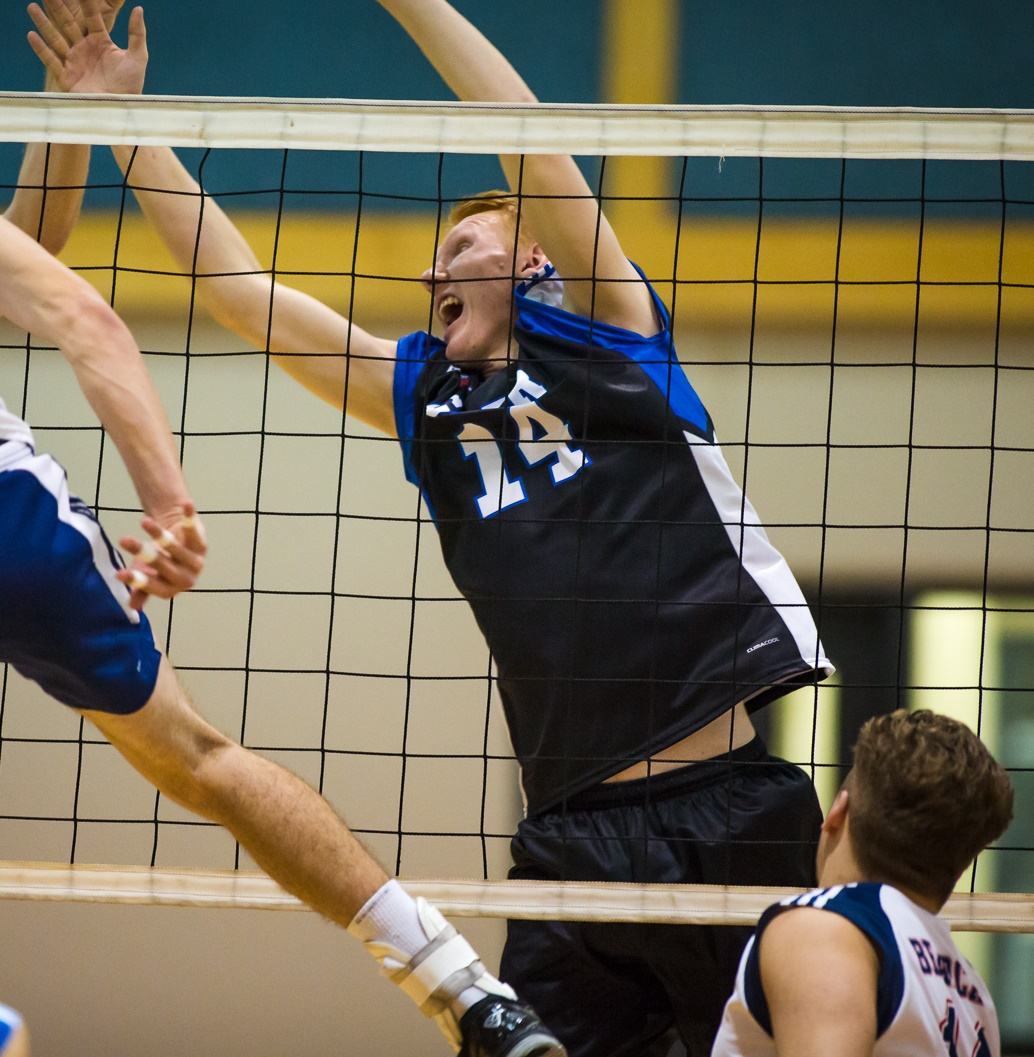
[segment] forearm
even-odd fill
[[[380,0],[381,4],[401,25],[460,100],[524,104],[537,103],[536,96],[505,56],[474,26],[445,0]],[[530,155],[522,159],[515,155],[500,155],[500,161],[510,187],[531,196],[552,195],[591,199],[591,194],[578,167],[569,156]]]
[[[113,152],[147,219],[184,273],[195,276],[200,299],[219,322],[261,347],[267,340],[271,281],[245,239],[216,201],[204,193],[170,147],[115,148]]]
[[[380,0],[383,6],[402,26],[453,91],[461,100],[524,103],[537,102],[535,95],[501,52],[465,18],[444,0]]]
[[[52,338],[73,367],[79,386],[120,453],[145,513],[167,527],[180,520],[183,505],[190,497],[164,408],[129,330],[97,295],[95,299],[84,296],[64,337],[56,336]]]
[[[89,168],[90,148],[84,145],[32,143],[27,146],[18,177],[15,193],[4,217],[37,241],[52,253],[60,253],[79,217]],[[52,78],[48,76],[45,90],[56,90]]]
[[[20,327],[56,345],[71,363],[83,392],[119,449],[145,511],[164,523],[178,518],[182,503],[189,498],[165,412],[129,330],[95,290],[8,222],[0,220],[0,312]]]
[[[142,209],[185,273],[196,275],[198,295],[217,321],[259,348],[289,355],[276,357],[276,362],[306,387],[338,408],[348,406],[349,412],[389,434],[393,428],[391,395],[394,342],[376,338],[308,295],[275,282],[263,268],[243,236],[214,200],[201,194],[201,189],[170,148],[140,148],[134,158],[129,148],[115,148],[116,159],[127,173]]]

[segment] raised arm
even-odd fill
[[[280,354],[274,358],[281,367],[321,398],[351,414],[390,434],[394,429],[392,390],[395,342],[373,336],[306,294],[273,282],[231,220],[212,198],[204,194],[171,149],[158,147],[114,147],[114,154],[147,217],[184,273],[198,275],[198,295],[218,322],[261,349]],[[52,0],[51,18],[37,21],[41,44],[36,50],[49,72],[80,68],[95,91],[137,93],[142,90],[147,58],[145,29],[141,9],[133,10],[128,50],[122,51],[112,43],[95,11],[98,0],[81,0],[89,33],[78,36],[66,0]],[[66,37],[74,42],[66,50],[61,44]]]
[[[272,280],[232,221],[214,200],[203,192],[170,148],[115,148],[114,154],[136,196],[142,210],[185,274],[196,274],[198,296],[218,322],[258,348],[271,352],[275,363],[320,398],[388,434],[394,433],[392,386],[396,341],[379,339],[309,295]]]
[[[78,219],[89,166],[89,147],[78,145],[54,145],[32,142],[26,148],[13,197],[3,217],[38,241],[51,253],[60,253]],[[51,90],[50,78],[46,90]]]
[[[111,308],[87,282],[68,269],[16,227],[0,217],[0,315],[57,346],[73,368],[82,391],[121,454],[146,515],[145,526],[155,539],[171,531],[176,541],[165,540],[174,561],[159,561],[160,583],[152,584],[148,591],[167,597],[192,585],[201,569],[205,542],[196,520],[164,409],[130,332]],[[139,553],[139,544],[131,540],[131,552]],[[141,605],[144,597],[137,591],[135,601]]]
[[[15,194],[4,216],[55,254],[62,250],[79,217],[89,168],[90,148],[86,145],[32,143],[27,146],[18,178]],[[45,91],[84,91],[69,76],[69,71],[47,70]],[[124,0],[98,0],[98,12],[107,31],[114,25]],[[29,14],[37,24],[46,17],[38,4],[29,4]],[[28,41],[38,53],[40,40],[37,33],[29,32]],[[70,11],[82,17],[76,0],[72,0]],[[43,0],[49,9],[54,10],[53,0]]]
[[[522,193],[522,217],[565,281],[565,306],[576,312],[646,335],[656,334],[659,326],[649,293],[626,258],[616,236],[572,157],[529,155],[524,158],[503,155],[500,159],[511,189]],[[459,98],[466,101],[490,101],[524,104],[537,102],[536,97],[502,53],[446,0],[379,0],[383,7],[399,22]],[[574,281],[593,278],[598,282]]]
[[[37,241],[55,255],[62,250],[79,217],[89,167],[90,147],[85,145],[32,143],[27,146],[17,181],[15,193],[3,216]],[[102,16],[109,32],[124,0],[101,0]],[[47,71],[44,91],[65,91],[74,90],[59,73]],[[45,16],[37,4],[30,4],[29,13],[36,22]],[[30,32],[27,39],[37,52],[38,35]]]

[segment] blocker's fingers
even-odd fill
[[[136,557],[150,565],[162,558],[171,557],[157,545],[153,539],[146,539],[140,545],[140,550],[136,552]],[[161,539],[162,545],[168,548],[169,544],[176,544],[176,538],[170,533],[166,533],[167,540],[164,535]]]
[[[62,60],[50,49],[39,35],[31,31],[27,35],[28,42],[40,60],[48,71],[56,76],[60,75],[63,69]]]
[[[160,554],[159,550],[153,541],[147,540],[139,544],[139,549],[134,553],[138,559],[147,564],[153,564]]]
[[[125,537],[121,542],[124,548],[140,561],[152,567],[146,571],[152,574],[150,594],[166,598],[165,591],[169,590],[169,596],[193,586],[204,565],[204,544],[199,544],[181,529],[179,536],[148,516],[140,522],[150,537],[141,543],[131,537]]]
[[[128,586],[135,590],[146,592],[150,582],[150,578],[140,570],[133,569],[129,571],[129,577]]]
[[[82,39],[83,33],[81,22],[81,16],[77,4],[72,7],[63,0],[45,0],[46,13],[49,23],[62,38],[67,49]],[[32,9],[39,6],[33,3],[28,10],[35,23],[40,27],[40,23]]]
[[[121,569],[115,575],[129,590],[129,606],[135,610],[142,610],[152,595],[152,591],[159,581],[152,581],[142,569]]]
[[[141,525],[151,537],[150,541],[145,541],[144,546],[152,547],[156,555],[175,558],[175,551],[182,546],[180,542],[173,533],[157,522],[150,518],[143,518]]]
[[[85,16],[85,22],[88,33],[97,33],[102,34],[107,31],[99,4],[94,0],[84,0],[83,12]]]
[[[159,559],[167,556],[157,545],[154,540],[144,539],[142,541],[130,536],[120,538],[120,546],[133,557],[146,564],[151,565]]]
[[[38,31],[37,39],[41,39],[50,53],[58,59],[63,61],[67,57],[70,47],[65,37],[36,3],[28,5],[28,13]],[[33,40],[34,34],[29,33],[29,39],[38,56],[46,62],[43,52],[38,48]]]
[[[196,554],[203,555],[207,552],[207,542],[204,527],[193,503],[188,502],[183,505],[183,517],[180,523],[183,534],[184,541],[187,547]]]

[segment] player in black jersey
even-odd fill
[[[422,490],[437,524],[447,566],[471,606],[492,651],[529,808],[513,844],[515,878],[810,885],[821,815],[811,784],[798,768],[769,756],[751,726],[749,710],[831,672],[802,593],[724,464],[708,414],[677,363],[667,311],[630,261],[572,158],[560,155],[500,159],[514,194],[490,194],[463,202],[425,275],[441,336],[419,333],[395,341],[377,337],[305,294],[271,281],[239,233],[166,148],[115,149],[139,202],[217,320],[275,356],[282,367],[320,397],[402,441],[407,474]],[[676,1030],[693,1054],[708,1053],[748,930],[512,921],[501,971],[530,997],[574,1056],[665,1054]],[[533,103],[533,94],[501,54],[445,0],[381,0],[462,99]]]

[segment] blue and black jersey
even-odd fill
[[[518,289],[514,362],[486,377],[448,362],[443,342],[421,331],[399,341],[394,410],[408,478],[420,487],[437,526],[446,566],[473,610],[497,665],[498,682],[531,814],[550,807],[694,732],[746,698],[755,707],[831,670],[800,589],[728,470],[716,442],[711,419],[676,359],[666,309],[653,294],[662,331],[648,339],[535,300]]]

